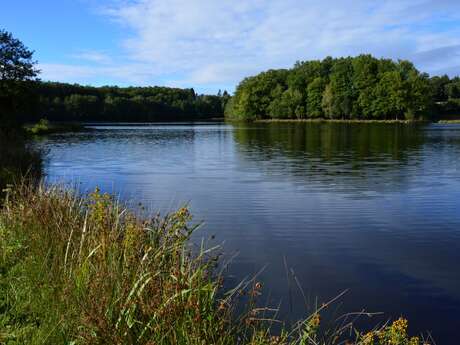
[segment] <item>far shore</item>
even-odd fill
[[[302,122],[311,123],[319,123],[323,122],[332,123],[386,123],[391,124],[398,123],[405,124],[422,123],[426,123],[431,121],[423,120],[408,120],[404,119],[378,120],[372,119],[368,120],[362,119],[326,119],[320,118],[318,119],[262,119],[253,121],[256,123],[304,123]]]
[[[416,124],[427,123],[450,124],[460,124],[460,118],[454,119],[427,120],[419,119],[415,120],[399,119],[377,120],[378,119],[325,119],[323,118],[313,119],[262,119],[251,121],[257,123],[323,123],[362,123],[364,124],[369,123],[392,124]]]
[[[449,120],[440,120],[436,123],[445,124],[460,124],[460,119],[453,119]]]

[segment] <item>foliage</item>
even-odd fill
[[[216,272],[217,258],[214,252],[203,247],[195,251],[188,240],[196,227],[190,224],[191,216],[186,207],[162,217],[158,215],[149,220],[138,217],[115,201],[113,197],[97,190],[86,196],[77,196],[74,192],[57,188],[31,188],[24,184],[9,190],[0,219],[0,344],[269,344],[324,345],[342,343],[351,336],[350,328],[332,331],[322,330],[320,314],[322,307],[291,329],[273,330],[275,309],[257,307],[257,298],[263,294],[263,284],[254,280],[240,285],[225,294],[222,290],[222,276]],[[353,336],[355,344],[402,345],[422,344],[416,339],[408,339],[406,321],[400,319],[391,325],[374,331],[380,341],[369,342],[371,335],[358,332]],[[247,296],[247,311],[235,313],[235,306],[240,295]]]
[[[27,101],[30,94],[30,85],[39,72],[35,67],[36,62],[33,59],[33,52],[26,48],[22,42],[12,36],[12,34],[4,30],[0,30],[0,128],[4,131],[8,128],[17,128],[20,123],[19,115],[29,110]]]
[[[236,119],[245,120],[251,120],[262,117],[268,117],[270,105],[274,98],[279,98],[287,88],[286,81],[287,83],[288,70],[271,70],[266,72],[262,73],[257,76],[244,79],[237,88],[233,101],[231,109],[228,109]],[[274,108],[273,104],[270,108]]]
[[[33,59],[33,52],[26,48],[21,41],[13,37],[11,33],[0,29],[0,80],[21,81],[30,80],[36,77],[39,71],[34,67],[36,63]]]
[[[131,87],[123,88],[106,86],[102,87],[95,87],[49,82],[43,82],[36,85],[35,90],[38,100],[33,116],[29,116],[29,121],[36,121],[42,117],[52,121],[73,121],[79,122],[84,121],[107,122],[111,121],[126,122],[173,121],[208,119],[223,116],[224,109],[230,97],[226,91],[220,92],[216,95],[197,95],[193,89],[185,89],[162,87]]]
[[[368,54],[360,56],[334,59],[329,57],[321,61],[297,62],[291,70],[271,70],[243,80],[238,86],[231,102],[225,111],[226,118],[238,120],[251,120],[269,118],[311,118],[352,119],[378,119],[382,120],[397,119],[425,119],[435,113],[439,114],[460,109],[453,100],[460,99],[460,83],[458,77],[451,80],[446,76],[430,78],[416,69],[412,63],[404,60],[394,61],[387,59],[377,59]]]
[[[445,75],[440,77],[434,77],[430,79],[431,91],[435,100],[435,108],[440,118],[444,118],[449,119],[453,115],[457,117],[457,120],[460,113],[460,77],[456,77],[451,79]]]
[[[321,77],[317,77],[308,85],[307,90],[307,102],[306,107],[308,110],[308,115],[313,118],[322,117],[324,113],[322,105],[322,101],[326,86],[325,80]]]

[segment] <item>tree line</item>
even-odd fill
[[[225,115],[228,119],[247,120],[276,118],[384,119],[434,119],[450,115],[460,115],[460,77],[451,78],[447,76],[430,76],[417,70],[411,62],[404,60],[377,59],[368,54],[356,57],[338,58],[327,57],[323,60],[297,62],[292,69],[270,70],[245,79],[239,84],[232,98],[226,91],[213,95],[199,95],[192,89],[185,89],[162,87],[115,87],[109,86],[97,87],[51,82],[43,82],[37,79],[39,72],[33,59],[33,53],[7,31],[0,30],[0,129],[27,122],[35,122],[43,118],[53,121],[105,121],[138,122],[193,120],[208,119]]]
[[[186,89],[163,87],[128,87],[124,88],[108,86],[95,87],[49,82],[41,82],[36,85],[35,90],[38,102],[35,118],[46,118],[52,121],[107,121],[134,122],[169,121],[207,119],[223,116],[224,108],[230,96],[226,91],[213,95],[202,95],[195,93],[194,89]]]
[[[388,59],[378,59],[370,55],[361,55],[356,57],[336,58],[328,57],[323,60],[297,62],[292,69],[270,70],[245,79],[238,85],[234,96],[226,106],[225,113],[227,118],[239,120],[272,119],[303,119],[312,118],[345,119],[425,119],[457,112],[460,114],[460,77],[451,79],[447,76],[429,78],[428,74],[419,72],[410,61],[403,60],[395,61]]]

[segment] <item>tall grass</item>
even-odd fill
[[[258,306],[257,299],[263,292],[262,284],[254,280],[242,284],[227,292],[222,289],[222,277],[216,269],[217,252],[200,247],[198,251],[191,247],[190,237],[196,227],[192,225],[190,212],[184,207],[170,214],[144,219],[139,217],[106,194],[97,191],[85,196],[79,196],[74,192],[54,187],[31,188],[25,183],[8,191],[0,217],[0,343],[9,344],[280,344],[340,344],[346,339],[354,344],[390,344],[413,345],[421,343],[418,338],[409,338],[407,334],[407,322],[401,319],[363,335],[348,326],[329,334],[321,329],[320,311],[315,312],[292,329],[272,328],[277,310]],[[235,313],[235,305],[242,294],[248,300],[246,311]]]

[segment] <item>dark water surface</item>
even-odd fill
[[[333,306],[335,315],[363,310],[386,313],[370,320],[374,323],[402,315],[408,318],[412,332],[431,331],[439,344],[457,344],[460,311],[460,125],[434,125],[422,126],[367,124],[251,124],[245,125],[208,124],[97,127],[93,132],[51,136],[39,144],[49,150],[46,171],[49,181],[78,181],[84,191],[99,186],[105,191],[118,193],[125,199],[139,201],[155,209],[171,210],[189,201],[196,221],[205,221],[196,238],[216,236],[216,241],[223,244],[228,257],[238,251],[229,272],[231,284],[266,267],[260,278],[264,283],[265,296],[270,296],[273,303],[282,302],[282,317],[304,317],[307,312],[304,300],[291,274],[288,282],[285,260],[303,288],[308,305],[327,301],[348,288],[348,293]]]

